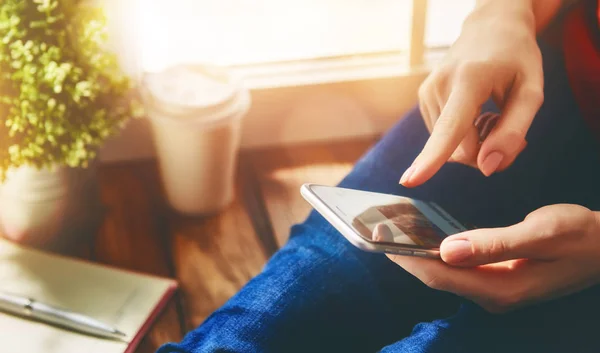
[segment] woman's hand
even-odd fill
[[[392,260],[432,288],[451,292],[469,299],[491,312],[502,312],[532,303],[549,300],[577,292],[600,282],[600,212],[593,212],[581,206],[561,204],[541,208],[528,215],[521,223],[505,228],[471,230],[445,238],[440,248],[442,261],[404,256],[388,255]]]
[[[402,177],[401,183],[408,187],[420,185],[430,178],[449,160],[477,167],[487,176],[508,167],[526,145],[525,137],[529,127],[543,100],[543,76],[541,54],[536,41],[536,20],[531,0],[508,1],[488,0],[480,3],[464,23],[461,34],[442,63],[432,72],[420,87],[419,98],[421,112],[431,135],[422,152]],[[501,109],[501,117],[493,131],[481,145],[473,123],[480,113],[481,107],[491,96]]]

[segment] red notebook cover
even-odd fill
[[[134,353],[141,341],[149,331],[153,324],[169,302],[175,293],[178,287],[177,283],[174,280],[173,283],[168,289],[160,301],[155,307],[148,317],[143,325],[134,337],[130,342],[124,353]]]

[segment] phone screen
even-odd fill
[[[313,185],[311,189],[331,210],[365,240],[376,243],[392,243],[427,248],[437,248],[445,237],[462,231],[467,230],[448,214],[436,205],[405,197],[356,190],[325,186]]]

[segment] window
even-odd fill
[[[182,61],[206,61],[226,65],[239,66],[353,56],[368,54],[406,52],[409,47],[413,0],[152,0],[133,0],[129,1],[105,0],[109,3],[120,35],[129,31],[128,39],[136,41],[135,45],[127,46],[137,52],[122,53],[132,61],[134,56],[143,70],[153,70]],[[428,0],[424,45],[433,48],[446,47],[457,37],[464,18],[474,5],[474,0]],[[124,11],[133,13],[128,19],[123,16]]]
[[[228,66],[246,78],[246,83],[252,90],[253,102],[242,132],[242,147],[258,147],[347,138],[381,133],[395,123],[400,116],[415,104],[417,88],[435,60],[458,36],[462,21],[474,5],[475,0],[182,0],[100,0],[105,2],[110,22],[112,45],[120,55],[123,66],[129,73],[136,75],[181,62],[210,62]],[[152,156],[153,151],[149,129],[145,121],[135,121],[102,153],[105,160],[120,160]],[[424,51],[426,59],[423,66],[410,59]],[[411,43],[424,50],[411,50]]]

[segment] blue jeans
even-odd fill
[[[476,305],[451,294],[430,289],[382,255],[364,252],[352,246],[318,214],[313,212],[303,223],[293,227],[288,243],[271,258],[262,272],[196,329],[186,335],[182,342],[165,344],[159,353],[186,352],[537,352],[600,352],[600,287],[594,287],[574,295],[502,315],[489,314]],[[506,226],[520,221],[530,212],[547,204],[576,203],[600,211],[600,149],[581,118],[569,88],[561,54],[544,47],[545,101],[528,134],[528,146],[509,170],[486,178],[477,170],[457,164],[446,164],[433,179],[420,187],[405,190],[397,181],[424,145],[428,134],[417,109],[413,110],[358,162],[340,186],[413,197],[436,202],[459,220],[481,227]],[[483,110],[498,111],[490,102]]]

